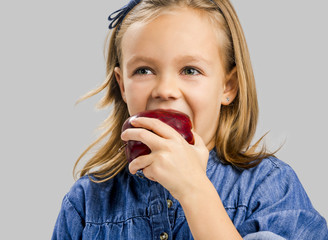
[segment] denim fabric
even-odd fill
[[[160,239],[167,233],[168,239],[193,239],[182,208],[178,201],[173,198],[168,191],[159,184],[141,176],[131,175],[127,167],[111,180],[104,183],[95,183],[89,180],[88,176],[83,177],[77,181],[63,199],[62,206],[54,230],[52,239],[116,239],[136,239],[141,240]],[[217,190],[219,195],[228,214],[241,236],[248,240],[263,239],[307,239],[314,239],[319,240],[328,239],[328,233],[326,221],[313,207],[294,171],[286,164],[275,158],[264,159],[258,166],[248,170],[242,170],[222,163],[217,156],[214,148],[210,153],[207,169],[207,175]],[[167,199],[172,201],[172,206],[168,207]]]

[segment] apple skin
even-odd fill
[[[157,109],[155,110],[150,110],[141,112],[135,115],[128,118],[124,123],[122,127],[122,132],[129,128],[134,128],[131,123],[132,120],[139,117],[143,117],[154,118],[158,119],[167,124],[173,128],[190,144],[194,145],[194,137],[191,131],[192,127],[192,124],[188,115],[178,111],[169,109]],[[129,140],[126,144],[125,148],[125,152],[128,163],[132,161],[137,157],[151,153],[151,150],[146,145],[139,141]]]

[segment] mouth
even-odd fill
[[[177,131],[188,143],[193,145],[195,141],[192,131],[192,123],[190,120],[189,116],[181,111],[175,109],[159,108],[154,108],[156,109],[148,110],[144,111],[132,116],[125,121],[122,127],[122,132],[129,128],[133,128],[132,119],[140,117],[153,118],[158,119],[169,126]],[[134,159],[139,156],[144,155],[151,153],[151,151],[148,146],[139,141],[129,141],[127,138],[127,144],[122,146],[119,150],[120,152],[124,147],[127,159],[130,163]],[[149,128],[150,131],[155,129]]]
[[[192,122],[192,117],[189,115],[191,114],[189,114],[184,111],[172,108],[158,107],[160,108],[156,108],[146,109],[147,110],[159,110],[172,112],[176,112],[182,114],[187,115],[190,119]]]

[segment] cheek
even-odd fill
[[[150,91],[151,93],[149,86],[135,82],[130,81],[126,83],[125,87],[125,91],[128,109],[130,115],[135,115],[135,114],[145,110],[147,102],[148,97],[150,96]]]
[[[204,85],[199,84],[197,87],[190,88],[188,92],[188,101],[195,115],[198,112],[205,112],[209,109],[215,109],[220,106],[221,102],[220,102],[222,94],[222,89],[215,85],[204,84]]]
[[[194,119],[194,125],[196,132],[197,130],[201,130],[203,131],[209,128],[211,128],[211,126],[216,125],[220,111],[220,104],[213,100],[209,102],[204,102],[204,104],[195,104],[192,110],[193,111]]]
[[[193,91],[189,98],[189,104],[191,108],[193,114],[193,118],[194,130],[202,137],[205,142],[209,141],[212,138],[216,131],[219,117],[221,103],[220,100],[222,95],[221,91],[217,88],[200,88],[196,91]]]
[[[220,105],[218,104],[213,104],[210,106],[204,107],[198,110],[195,114],[194,130],[200,135],[204,142],[207,147],[209,144],[213,139],[216,133],[218,126],[220,111]]]

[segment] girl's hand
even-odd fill
[[[140,168],[148,179],[158,182],[170,192],[174,198],[178,200],[197,188],[197,184],[206,177],[206,169],[209,153],[201,137],[192,130],[195,140],[195,144],[191,145],[174,129],[160,120],[152,118],[139,117],[133,120],[132,125],[137,128],[130,128],[124,131],[121,136],[122,140],[126,141],[130,140],[141,141],[151,149],[151,154],[141,156],[133,160],[129,165],[129,171],[134,175]]]

